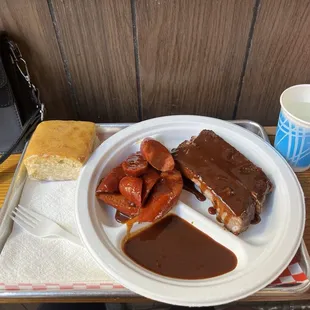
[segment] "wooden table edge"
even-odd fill
[[[50,298],[35,297],[27,298],[16,298],[12,297],[4,298],[0,298],[0,304],[3,303],[143,303],[154,302],[154,301],[141,296],[135,297],[121,297],[117,298],[115,297],[111,298],[103,297],[105,298],[97,297],[66,297],[58,298],[60,297]],[[292,294],[284,296],[279,295],[273,296],[256,296],[255,294],[244,299],[239,300],[235,302],[241,303],[258,302],[268,302],[291,301],[303,301],[310,300],[310,296],[309,291],[302,294]]]

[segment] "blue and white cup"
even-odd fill
[[[295,172],[300,172],[305,171],[310,168],[310,84],[303,84],[290,87],[283,92],[280,98],[281,109],[279,117],[274,146],[288,162]]]

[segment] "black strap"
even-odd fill
[[[0,158],[0,164],[2,164],[14,151],[18,146],[20,143],[24,142],[35,129],[38,124],[41,120],[41,113],[38,109],[38,111],[35,111],[28,121],[24,124],[23,129],[20,135],[17,140],[13,143],[9,150],[4,153]]]

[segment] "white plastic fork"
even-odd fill
[[[42,215],[34,211],[24,207],[20,205],[18,205],[13,212],[14,216],[12,214],[11,217],[15,223],[16,223],[30,233],[36,236],[43,237],[55,236],[62,237],[66,239],[75,244],[82,246],[82,244],[79,238],[65,230],[53,221]]]

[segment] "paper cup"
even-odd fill
[[[278,122],[274,146],[285,158],[291,166],[295,172],[300,172],[305,171],[310,168],[310,84],[303,84],[290,87],[283,92],[280,98],[281,109]]]

